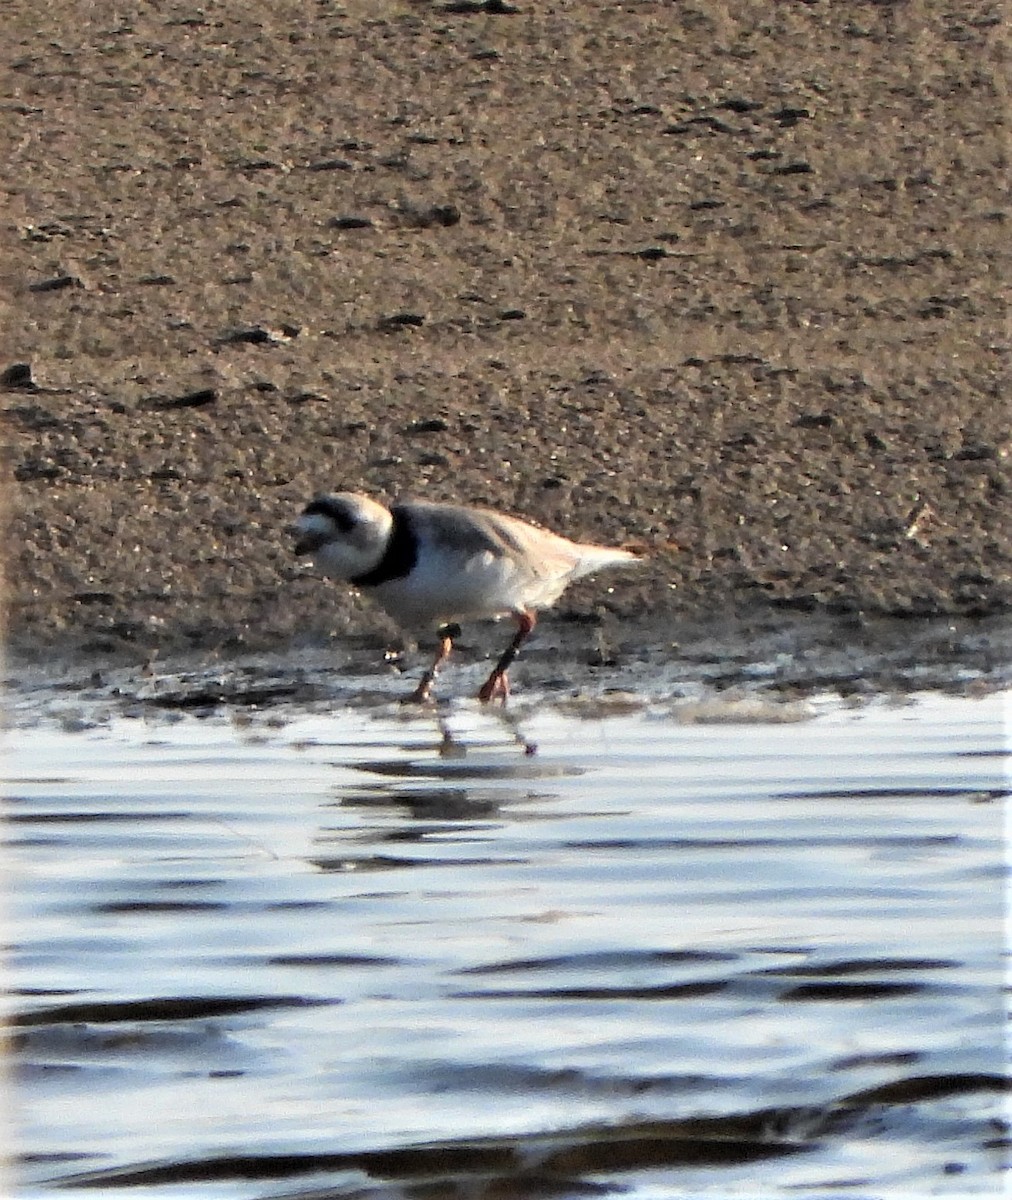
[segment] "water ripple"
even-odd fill
[[[9,754],[5,866],[17,881],[8,944],[7,1031],[22,1121],[18,1200],[39,1200],[58,1191],[142,1189],[144,1197],[229,1196],[229,1200],[493,1196],[538,1197],[718,1195],[987,1194],[1008,1153],[1006,1081],[995,1070],[1003,1047],[1004,855],[1003,701],[936,697],[905,706],[812,703],[804,721],[748,720],[747,710],[723,708],[720,722],[686,721],[662,706],[599,715],[530,708],[508,721],[467,704],[427,713],[346,708],[330,713],[245,678],[243,696],[268,706],[233,723],[217,683],[195,676],[137,717],[20,728]]]

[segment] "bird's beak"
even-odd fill
[[[304,531],[297,527],[292,530],[296,540],[293,548],[295,556],[303,556],[311,554],[318,550],[325,540],[324,536],[318,532]]]

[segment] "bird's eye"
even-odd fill
[[[341,501],[331,497],[322,497],[311,502],[304,510],[303,516],[323,515],[333,522],[340,533],[349,533],[354,527],[356,522],[349,507]]]

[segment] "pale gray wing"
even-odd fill
[[[512,560],[523,572],[534,578],[559,577],[574,569],[580,556],[578,547],[565,539],[520,520],[491,510],[439,504],[410,504],[409,508],[417,531],[439,548],[467,558],[490,554],[495,558]]]

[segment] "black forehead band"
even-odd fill
[[[320,497],[310,502],[304,510],[303,516],[323,515],[331,519],[341,532],[349,532],[356,523],[350,506],[344,501],[331,497]]]

